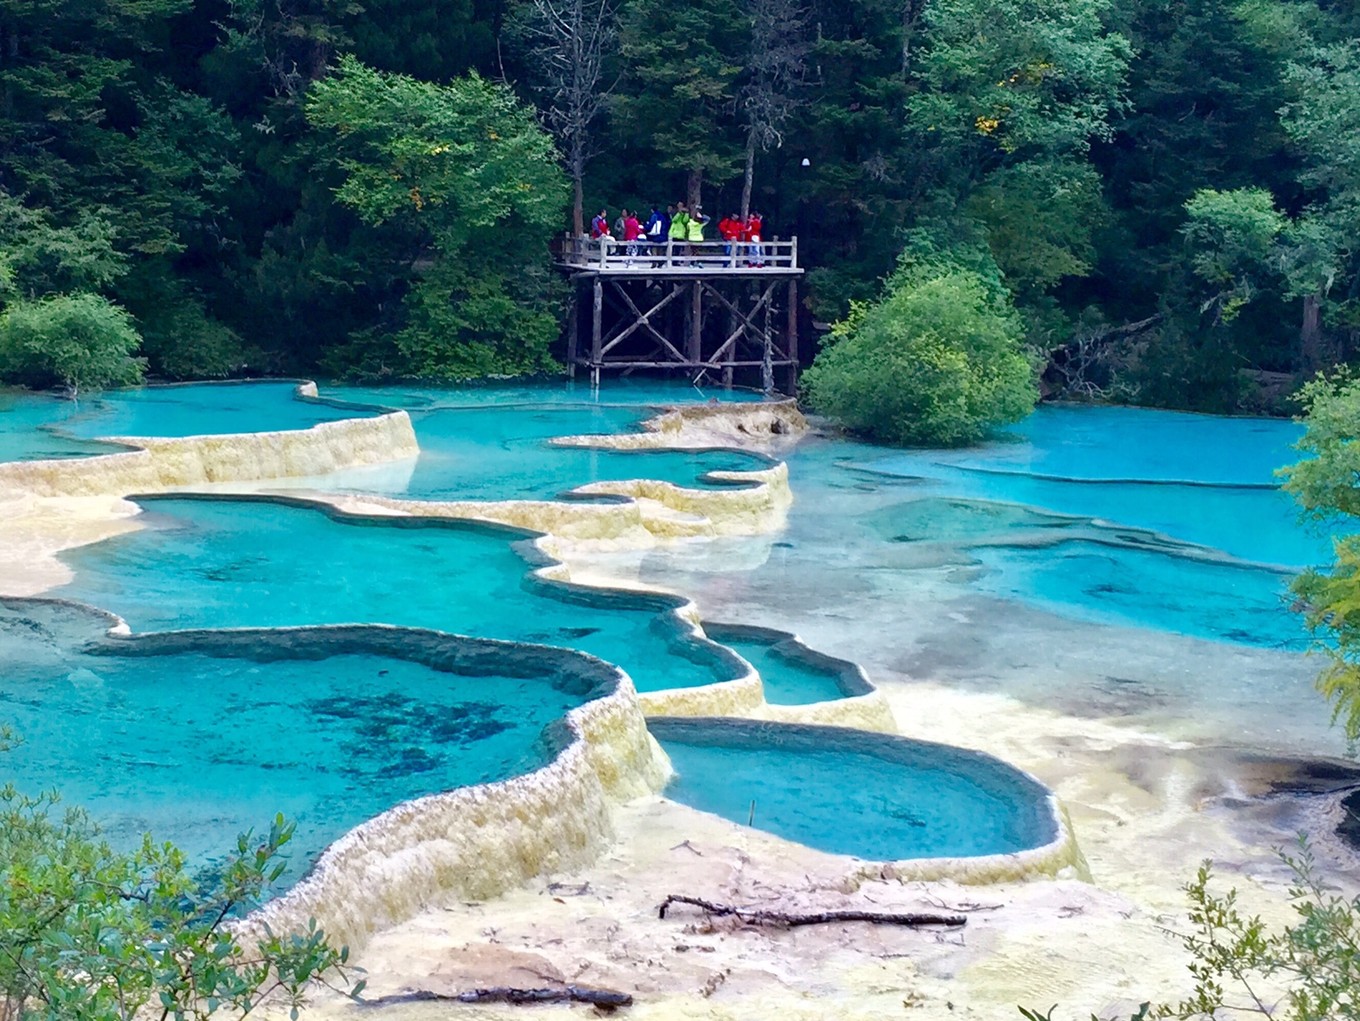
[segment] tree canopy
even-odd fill
[[[883,299],[902,253],[924,231],[940,250],[988,249],[1049,391],[1215,410],[1285,410],[1272,395],[1352,356],[1360,323],[1360,280],[1350,239],[1360,198],[1360,16],[1331,0],[642,0],[460,0],[428,8],[379,0],[94,0],[82,4],[0,0],[0,303],[91,295],[124,312],[149,372],[173,378],[267,372],[459,376],[549,369],[561,322],[561,292],[552,285],[547,240],[572,226],[572,206],[642,207],[702,196],[707,206],[760,209],[768,236],[800,235],[806,324],[843,320],[855,302]]]

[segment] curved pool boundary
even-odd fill
[[[357,825],[327,846],[295,886],[259,907],[240,924],[247,934],[262,936],[266,925],[275,932],[303,931],[314,918],[336,942],[358,948],[377,930],[403,921],[439,898],[488,899],[545,873],[590,863],[614,837],[611,806],[662,790],[671,770],[667,759],[647,729],[630,678],[622,669],[585,653],[554,647],[465,636],[425,629],[366,624],[132,632],[117,614],[76,601],[43,597],[3,597],[0,604],[11,609],[42,605],[74,610],[103,628],[103,635],[83,643],[87,654],[116,656],[215,655],[264,659],[320,659],[358,653],[411,662],[466,676],[565,676],[584,688],[584,701],[544,730],[546,763],[516,777],[446,790],[406,800]]]
[[[876,862],[823,851],[850,863],[843,876],[841,887],[849,892],[868,880],[889,879],[903,882],[945,880],[974,885],[1016,881],[1055,876],[1067,869],[1086,879],[1090,872],[1077,844],[1068,814],[1052,791],[1029,773],[990,753],[894,734],[877,733],[855,728],[745,719],[690,717],[648,717],[648,726],[657,740],[758,748],[776,745],[785,748],[800,745],[822,751],[846,751],[900,762],[923,751],[941,759],[982,764],[995,775],[1004,777],[1032,797],[1051,835],[1046,842],[1018,852],[962,857],[919,858]]]
[[[218,482],[259,482],[274,479],[315,476],[349,468],[414,458],[420,452],[408,413],[364,407],[377,414],[322,422],[300,429],[191,435],[182,437],[100,436],[91,441],[123,448],[78,458],[42,459],[0,463],[0,489],[38,497],[123,496],[132,491],[143,492]],[[295,384],[294,399],[316,399],[315,384],[305,380]],[[263,381],[218,381],[206,385],[237,386]],[[164,384],[168,387],[200,386],[205,384]]]

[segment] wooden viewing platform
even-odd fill
[[[603,372],[617,369],[623,376],[640,369],[681,369],[695,383],[712,373],[713,381],[732,386],[738,374],[770,393],[778,371],[787,394],[795,391],[798,368],[798,251],[797,239],[750,242],[656,243],[565,237],[554,248],[555,265],[572,283],[567,322],[567,363],[572,376],[578,367],[589,370],[592,385],[598,385]],[[588,332],[588,348],[582,351],[582,329]],[[583,300],[586,288],[591,291],[589,303]]]

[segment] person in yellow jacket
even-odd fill
[[[672,258],[677,254],[684,254],[689,229],[690,217],[685,203],[681,201],[671,216],[668,233],[669,249]]]
[[[687,218],[686,231],[687,239],[690,244],[690,256],[699,256],[702,250],[699,246],[704,242],[704,228],[710,222],[710,218],[702,213],[701,207],[696,205],[693,211]]]

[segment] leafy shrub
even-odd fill
[[[129,314],[103,297],[92,294],[57,295],[40,300],[14,302],[0,316],[0,378],[35,386],[63,384],[73,391],[134,383],[141,381],[144,363],[134,355],[142,341]]]
[[[1360,899],[1336,895],[1318,874],[1316,860],[1306,840],[1300,837],[1298,854],[1280,853],[1293,878],[1288,893],[1297,923],[1273,929],[1258,916],[1242,915],[1235,888],[1222,895],[1212,891],[1212,862],[1206,860],[1185,888],[1190,904],[1189,920],[1194,930],[1179,937],[1192,958],[1188,966],[1193,983],[1192,995],[1176,1004],[1143,1003],[1130,1021],[1147,1021],[1151,1018],[1197,1021],[1254,1016],[1285,1021],[1358,1021],[1360,1015]],[[1055,1007],[1044,1013],[1021,1006],[1018,1011],[1026,1021],[1051,1021]],[[1091,1014],[1091,1021],[1117,1021]]]
[[[170,844],[156,844],[149,835],[131,853],[111,849],[82,810],[60,806],[54,793],[31,798],[3,785],[0,791],[0,947],[0,1017],[9,1021],[129,1021],[146,1016],[201,1021],[217,1017],[244,1018],[269,997],[296,1008],[313,980],[345,979],[346,949],[334,947],[314,923],[304,933],[283,935],[266,932],[259,944],[244,941],[229,921],[236,912],[249,909],[284,870],[279,858],[294,829],[279,816],[266,834],[242,834],[210,887],[191,874],[184,855]],[[361,982],[346,993],[356,996],[363,990]],[[0,727],[0,751],[7,738]]]
[[[1306,571],[1292,583],[1307,624],[1329,662],[1318,678],[1318,687],[1333,705],[1335,717],[1342,720],[1349,740],[1360,740],[1360,534],[1360,486],[1360,380],[1340,372],[1330,377],[1317,377],[1302,388],[1299,395],[1306,409],[1305,433],[1296,445],[1306,458],[1281,470],[1286,488],[1300,506],[1305,518],[1337,531],[1353,533],[1335,540],[1333,563],[1327,568]]]
[[[831,341],[803,376],[806,399],[812,408],[875,440],[902,445],[955,446],[979,441],[998,426],[1024,418],[1037,399],[1033,370],[1021,347],[1023,325],[1002,289],[976,269],[936,260],[903,267],[890,281],[887,295],[874,305],[854,304],[850,316],[833,328]]]

